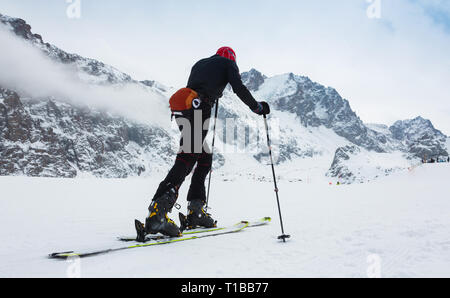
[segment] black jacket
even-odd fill
[[[258,104],[249,91],[242,82],[237,64],[231,60],[215,54],[214,56],[200,60],[192,68],[187,87],[192,89],[199,93],[201,97],[205,98],[211,101],[215,101],[223,95],[223,91],[229,82],[232,87],[234,92],[251,110],[255,110],[258,108]]]

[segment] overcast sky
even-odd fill
[[[33,28],[33,32],[41,34],[45,40],[67,51],[97,59],[114,66],[138,79],[153,79],[174,87],[183,87],[186,83],[190,68],[199,59],[214,54],[219,46],[228,45],[236,50],[241,72],[254,68],[269,76],[291,72],[309,77],[316,82],[335,88],[351,105],[364,122],[391,124],[396,120],[412,118],[419,115],[431,119],[437,128],[450,136],[450,1],[440,0],[238,0],[217,1],[211,0],[172,1],[140,0],[81,0],[80,19],[74,9],[67,14],[68,7],[78,0],[0,0],[0,13],[25,19]]]

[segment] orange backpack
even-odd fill
[[[173,95],[172,96],[169,101],[170,107],[172,112],[181,112],[189,110],[192,108],[192,103],[194,99],[198,98],[198,93],[195,91],[189,88],[183,88],[179,90]]]

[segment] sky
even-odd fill
[[[409,119],[420,115],[431,120],[436,127],[450,136],[450,1],[443,0],[242,0],[213,1],[209,0],[176,1],[172,0],[126,0],[0,0],[0,13],[25,19],[32,27],[33,32],[41,34],[45,40],[67,51],[103,61],[140,80],[151,79],[173,87],[185,87],[191,66],[198,60],[211,55],[220,47],[226,45],[235,48],[241,72],[254,68],[269,76],[290,73],[307,76],[318,83],[335,88],[351,105],[364,122],[391,124],[396,120]]]

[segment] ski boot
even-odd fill
[[[145,241],[145,236],[149,234],[155,234],[160,233],[166,236],[173,237],[181,237],[182,235],[180,230],[173,220],[168,217],[167,213],[171,211],[177,199],[178,195],[176,188],[172,187],[168,191],[164,193],[159,197],[154,199],[149,207],[149,216],[146,218],[145,225],[137,221],[135,223],[137,234],[137,241],[141,242]]]
[[[194,200],[189,202],[188,207],[188,214],[185,222],[183,228],[192,229],[197,228],[195,227],[210,228],[217,227],[217,221],[212,218],[210,214],[205,212],[204,208],[205,202],[201,200]]]

